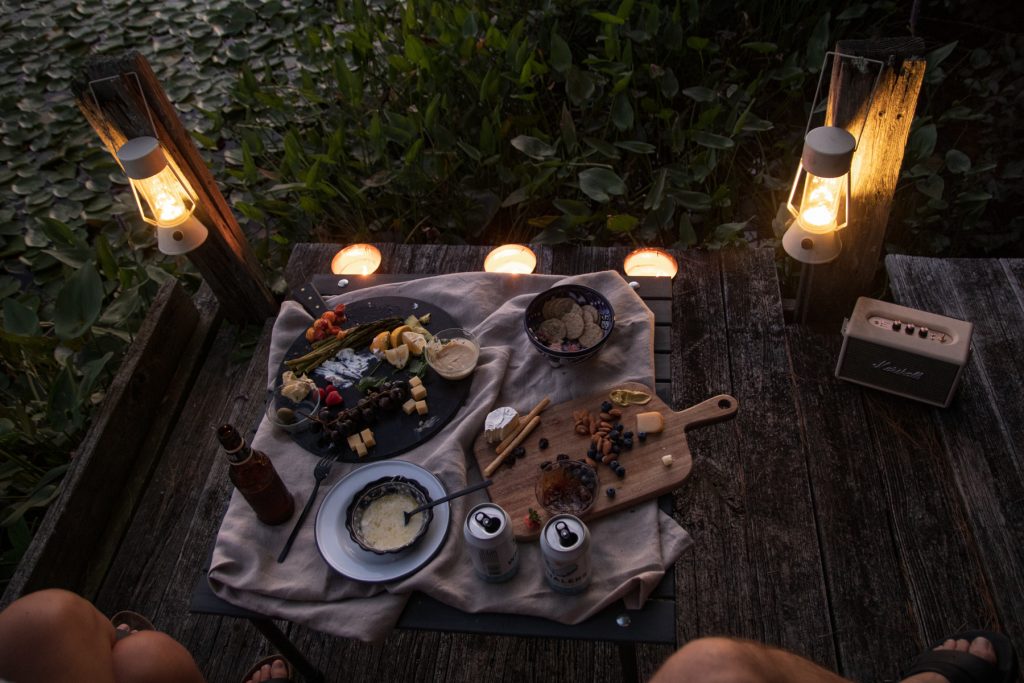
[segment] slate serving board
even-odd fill
[[[510,467],[505,463],[495,471],[488,491],[490,498],[510,515],[514,534],[519,540],[532,540],[538,537],[540,529],[529,529],[524,522],[530,507],[540,512],[543,523],[549,517],[537,500],[535,489],[542,462],[555,460],[558,453],[566,453],[573,460],[584,457],[590,445],[590,437],[574,434],[573,410],[586,410],[597,415],[603,401],[608,400],[609,392],[616,388],[636,389],[652,394],[651,402],[641,406],[620,407],[626,431],[636,431],[637,413],[656,411],[663,415],[666,427],[662,433],[649,435],[644,443],[634,436],[634,448],[619,455],[619,460],[628,472],[622,480],[605,465],[599,465],[597,471],[599,479],[596,499],[591,508],[579,516],[585,521],[599,518],[669,492],[680,486],[692,470],[692,458],[686,439],[686,430],[734,417],[739,401],[726,394],[719,395],[679,412],[672,411],[650,387],[636,383],[624,383],[587,397],[551,406],[541,413],[541,423],[522,443],[527,453]],[[473,453],[482,472],[496,456],[495,446],[487,443],[482,432],[473,444]],[[673,455],[673,465],[666,467],[660,459],[667,454]],[[534,406],[515,405],[522,416]],[[539,447],[540,438],[547,438],[550,446],[543,451]],[[616,489],[615,498],[608,498],[605,492],[610,486]]]
[[[292,433],[292,438],[306,450],[318,456],[337,453],[341,462],[361,463],[387,459],[405,452],[430,439],[447,424],[463,404],[471,386],[472,375],[462,380],[454,381],[443,379],[428,367],[422,381],[427,390],[428,414],[423,416],[417,414],[407,415],[400,409],[393,411],[377,411],[378,421],[371,426],[377,445],[362,459],[345,445],[333,448],[319,446],[320,435],[308,429]],[[378,297],[346,304],[347,325],[369,322],[392,316],[405,318],[413,314],[420,316],[429,313],[431,317],[426,329],[432,332],[461,326],[452,316],[433,304],[405,297]],[[284,361],[306,354],[311,349],[302,332],[285,354]],[[345,406],[353,406],[363,397],[353,384],[339,388]],[[387,377],[394,368],[385,361],[374,375]],[[390,375],[390,379],[408,379],[410,375],[404,368]],[[313,372],[311,376],[319,387],[329,383],[322,375]],[[378,362],[373,358],[365,372],[370,373]],[[288,368],[282,363],[278,370],[278,378]],[[369,355],[368,349],[359,349],[359,353]]]

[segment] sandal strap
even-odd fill
[[[1001,680],[1002,674],[997,667],[981,658],[966,652],[950,650],[938,650],[923,653],[914,661],[909,669],[904,673],[904,677],[927,672],[937,673],[945,677],[952,683],[993,683]]]

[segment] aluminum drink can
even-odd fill
[[[577,517],[567,514],[560,514],[549,519],[542,530],[540,538],[540,545],[545,568],[545,577],[552,588],[559,593],[576,594],[585,591],[590,584],[592,576],[590,552],[590,535],[587,526]]]
[[[499,506],[489,503],[483,503],[474,507],[467,516],[464,528],[464,536],[476,574],[485,581],[496,583],[509,580],[516,574],[519,564],[518,546],[511,528],[511,521],[505,511]]]

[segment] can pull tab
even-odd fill
[[[559,537],[559,542],[562,547],[570,547],[578,542],[578,535],[572,531],[564,521],[560,521],[555,523],[555,530]]]
[[[481,510],[474,515],[474,520],[488,533],[493,533],[497,531],[500,526],[500,521],[497,517],[493,517],[488,515]]]

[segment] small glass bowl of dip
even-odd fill
[[[479,359],[480,347],[475,335],[468,331],[460,328],[451,328],[437,332],[425,347],[425,354],[428,365],[443,378],[450,380],[461,380],[470,375],[474,370]]]
[[[352,540],[362,549],[379,555],[396,554],[412,548],[423,538],[433,518],[433,509],[418,512],[411,517],[407,525],[404,521],[404,513],[432,501],[422,484],[412,479],[397,475],[374,480],[356,493],[346,512],[346,527]]]

